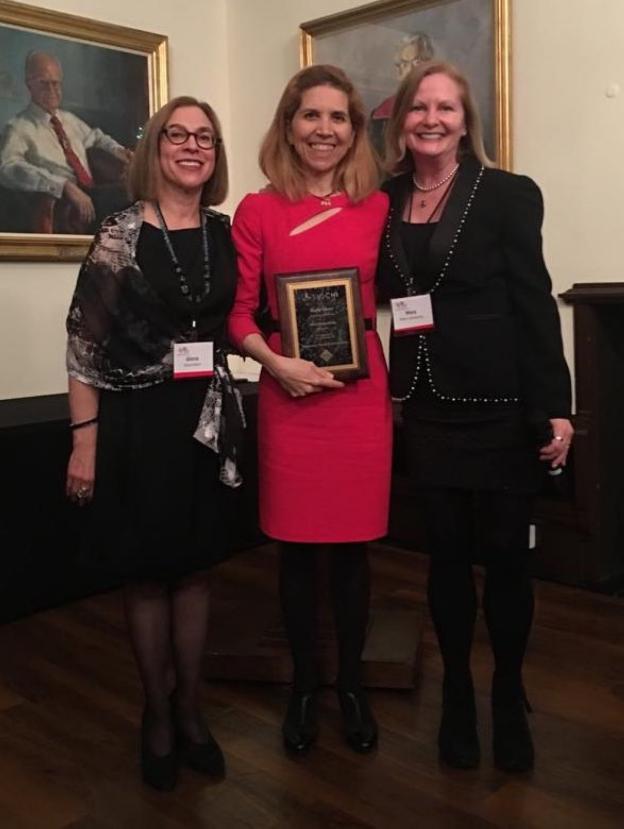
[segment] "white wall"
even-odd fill
[[[262,186],[263,179],[257,165],[257,154],[260,141],[269,124],[278,100],[286,81],[299,67],[299,46],[298,29],[299,23],[362,5],[359,0],[268,0],[227,0],[227,35],[229,47],[229,62],[230,82],[233,93],[231,104],[231,154],[235,162],[232,180],[232,201],[236,202],[247,192]]]
[[[618,242],[624,236],[619,204],[624,190],[624,92],[608,98],[605,91],[613,84],[624,86],[624,2],[616,0],[512,0],[512,82],[514,169],[532,175],[542,187],[546,199],[545,249],[557,293],[580,281],[624,281]],[[187,92],[209,98],[223,118],[232,170],[232,194],[226,206],[230,211],[243,194],[263,184],[256,162],[258,145],[286,80],[299,67],[298,23],[363,4],[361,0],[168,0],[156,4],[107,0],[58,0],[55,8],[170,35],[171,94]],[[63,320],[77,269],[70,265],[0,264],[0,398],[59,392],[64,388],[63,361]],[[572,356],[571,310],[562,308],[567,355]]]
[[[624,194],[624,2],[618,0],[515,0],[513,18],[513,118],[514,168],[533,176],[543,189],[546,207],[544,230],[545,252],[557,294],[577,282],[609,282],[624,281],[621,241],[624,236],[622,201]],[[561,307],[565,349],[571,367],[573,363],[572,308]]]
[[[0,263],[0,399],[56,393],[65,390],[64,350],[65,342],[64,320],[76,277],[77,265],[70,263]],[[187,93],[210,100],[223,121],[227,139],[228,135],[230,98],[225,31],[226,0],[162,0],[158,2],[118,0],[42,0],[34,5],[166,35],[169,39],[170,91],[172,95]]]

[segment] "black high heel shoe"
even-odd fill
[[[225,778],[226,770],[225,760],[222,750],[209,729],[205,728],[201,741],[194,740],[185,734],[177,710],[177,700],[175,690],[170,697],[173,711],[176,741],[176,745],[179,751],[180,760],[188,767],[199,773],[208,775],[217,778]]]
[[[465,711],[450,705],[444,705],[438,737],[439,760],[450,767],[461,769],[472,769],[478,767],[480,760],[480,747],[475,718]]]
[[[527,712],[532,711],[523,688],[519,688],[515,693],[504,694],[494,689],[492,699],[493,729],[493,745],[494,763],[497,768],[508,773],[524,773],[533,769],[535,762],[535,752],[527,717]]]
[[[282,726],[282,734],[285,747],[288,751],[298,754],[306,752],[315,741],[318,735],[317,708],[316,692],[308,692],[304,693],[293,691],[290,696],[285,717]]]
[[[144,712],[142,720],[140,751],[140,763],[142,779],[146,784],[159,791],[170,791],[174,789],[178,780],[179,760],[175,745],[167,755],[156,755],[149,745],[146,722],[147,716]]]
[[[368,753],[374,749],[378,741],[378,728],[364,691],[360,689],[352,691],[337,689],[338,698],[343,718],[345,738],[349,746],[358,753]]]
[[[454,686],[445,679],[443,691],[443,703],[441,721],[438,736],[439,759],[443,763],[451,767],[464,770],[476,768],[480,761],[480,747],[477,729],[476,708],[473,689],[471,680],[458,686]]]

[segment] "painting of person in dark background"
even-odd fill
[[[394,61],[397,77],[397,85],[411,70],[415,66],[434,57],[434,48],[430,37],[425,32],[416,32],[415,34],[403,37],[396,52]],[[382,154],[384,143],[383,136],[386,123],[390,116],[395,96],[388,97],[372,110],[369,121],[369,129],[372,141],[378,153]]]
[[[47,36],[14,30],[10,33],[12,60],[1,57],[4,83],[0,91],[0,232],[47,234],[89,234],[105,216],[128,205],[124,175],[140,128],[149,116],[148,66],[144,57],[133,53]],[[22,51],[22,78],[17,75],[16,38],[40,47]],[[0,27],[0,47],[9,35],[4,27]]]
[[[486,153],[504,166],[510,164],[510,135],[508,115],[509,83],[509,40],[506,17],[493,14],[494,0],[414,0],[410,3],[386,0],[301,24],[301,46],[304,63],[332,64],[341,67],[353,81],[361,95],[369,115],[370,133],[375,147],[379,152],[383,147],[383,135],[398,85],[412,69],[431,59],[453,62],[469,78],[482,119]]]
[[[98,128],[92,128],[72,113],[61,109],[63,73],[60,63],[54,56],[41,52],[30,52],[25,61],[25,82],[30,94],[29,105],[8,122],[3,132],[0,148],[0,183],[8,189],[51,196],[55,201],[53,226],[49,231],[87,234],[96,220],[96,203],[99,208],[98,213],[105,214],[121,209],[127,202],[123,181],[123,173],[132,153]],[[97,149],[118,162],[110,164],[109,181],[97,183],[87,155],[90,149]],[[41,211],[32,224],[44,221]],[[46,230],[39,224],[33,231]]]

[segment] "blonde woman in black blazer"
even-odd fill
[[[443,704],[438,743],[441,759],[452,767],[471,768],[480,760],[470,656],[477,605],[472,568],[475,553],[487,568],[483,605],[496,664],[492,684],[494,761],[505,771],[526,771],[534,765],[534,749],[525,712],[522,664],[534,612],[529,566],[529,530],[531,503],[545,468],[564,466],[573,433],[570,421],[570,378],[563,355],[558,314],[542,253],[541,234],[543,207],[539,188],[528,178],[493,168],[484,151],[480,122],[467,81],[454,66],[430,61],[415,68],[399,87],[386,136],[388,164],[395,175],[384,185],[392,203],[380,252],[379,281],[382,295],[408,301],[411,323],[403,323],[397,308],[391,341],[391,384],[394,399],[401,401],[408,469],[419,490],[430,555],[429,604],[444,663]],[[401,326],[417,330],[401,334]]]

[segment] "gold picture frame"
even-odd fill
[[[470,80],[484,124],[486,150],[501,168],[512,169],[510,93],[510,57],[511,53],[510,10],[511,0],[380,0],[354,9],[303,23],[300,27],[300,58],[302,67],[317,63],[330,63],[343,68],[361,93],[369,113],[372,138],[377,148],[381,150],[383,123],[389,113],[389,105],[403,71],[419,59],[440,58],[457,64]]]
[[[293,273],[276,275],[282,353],[287,356],[304,359],[332,372],[337,379],[348,381],[369,377],[364,322],[361,305],[358,268],[349,268]]]
[[[38,170],[44,170],[44,176],[52,174],[44,167],[37,167],[25,138],[14,141],[7,150],[9,130],[16,134],[15,122],[8,124],[35,103],[30,86],[26,89],[24,69],[27,55],[36,52],[52,57],[62,71],[62,106],[91,130],[132,151],[145,122],[168,98],[168,41],[166,36],[4,0],[0,0],[0,260],[75,261],[84,258],[93,234],[59,230],[55,212],[60,210],[60,198],[40,190],[20,189],[22,183],[15,171],[23,161],[35,171],[27,187],[39,185]],[[123,163],[109,150],[99,152],[95,146],[97,170],[108,176],[111,190],[118,186],[120,200],[123,196]],[[15,156],[14,143],[23,155]]]

